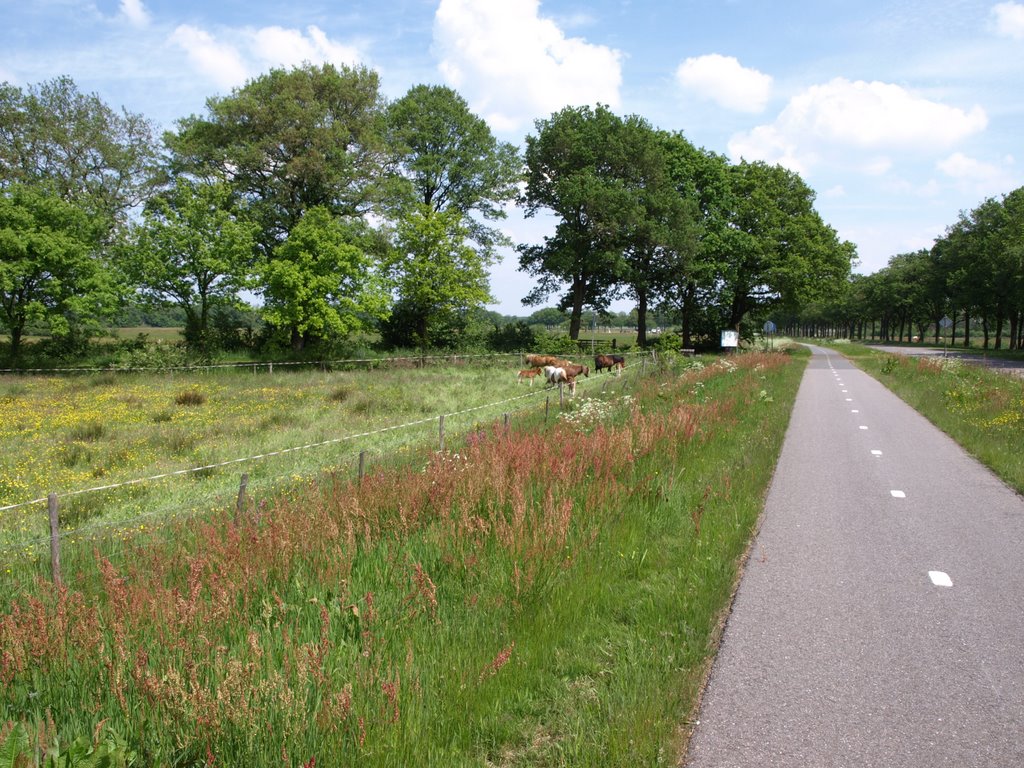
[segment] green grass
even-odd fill
[[[121,564],[87,567],[84,555],[70,570],[68,591],[24,583],[1,620],[0,653],[4,658],[0,720],[24,723],[37,740],[70,742],[97,729],[138,756],[137,765],[249,764],[405,766],[621,766],[678,764],[692,712],[772,473],[803,369],[799,356],[750,354],[716,362],[674,359],[629,388],[600,387],[554,420],[537,407],[513,422],[511,430],[484,422],[444,452],[411,450],[405,461],[375,468],[360,484],[341,472],[269,500],[235,526],[227,513],[124,541]]]
[[[281,367],[272,375],[245,370],[145,375],[108,373],[74,377],[0,376],[0,507],[58,493],[68,517],[81,522],[99,514],[106,523],[132,519],[144,508],[191,507],[195,499],[229,494],[237,488],[240,473],[250,472],[254,492],[266,492],[278,481],[290,482],[325,468],[349,466],[354,472],[359,451],[367,451],[371,464],[426,440],[438,441],[437,416],[535,391],[535,398],[503,406],[508,411],[544,401],[539,389],[515,385],[516,361],[498,359],[450,367],[407,368],[403,370],[296,371]],[[428,423],[219,469],[201,483],[182,475],[122,490],[75,496],[68,492],[341,438],[425,419]],[[9,548],[12,541],[45,535],[45,510],[37,507],[0,513],[0,549]],[[446,418],[446,432],[455,435],[501,413],[501,407]]]
[[[1024,407],[1024,379],[950,358],[921,358],[884,353],[859,344],[848,344],[835,347],[844,355],[877,379],[956,441],[1018,492],[1024,493]]]

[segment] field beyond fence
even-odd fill
[[[701,681],[779,450],[803,365],[788,354],[748,354],[709,364],[699,359],[666,360],[642,379],[604,378],[558,415],[532,407],[507,425],[499,418],[482,418],[444,448],[408,448],[404,463],[376,464],[360,481],[346,468],[257,500],[237,520],[233,511],[188,518],[122,541],[113,560],[101,550],[79,553],[61,590],[43,581],[23,585],[0,620],[0,744],[27,738],[29,751],[57,742],[97,745],[137,765],[593,765],[675,765]],[[467,383],[449,371],[446,379],[425,378],[416,388],[433,392]]]

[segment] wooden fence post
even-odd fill
[[[503,419],[504,421],[504,429],[507,434],[509,429],[510,419],[510,414],[506,412]]]
[[[55,585],[59,588],[62,584],[60,560],[60,544],[59,527],[58,498],[55,493],[48,494],[48,507],[51,537],[50,547],[51,553],[51,557],[52,577]]]
[[[549,412],[550,408],[550,395],[547,395],[545,403],[545,425],[548,421]]]
[[[248,474],[244,472],[241,476],[238,494],[236,502],[235,517],[234,522],[236,527],[240,525],[242,517],[244,513],[246,504],[246,495],[248,480]]]
[[[444,424],[445,418],[444,414],[441,414],[439,420],[439,450],[444,451],[445,435]]]
[[[563,382],[559,381],[558,385],[559,395],[559,410],[562,410],[564,407],[564,399]]]
[[[364,477],[365,473],[365,461],[366,451],[360,451],[358,461],[358,478],[361,482]]]

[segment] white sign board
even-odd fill
[[[739,341],[739,332],[732,330],[723,330],[721,333],[721,347],[726,348],[734,348],[738,347]]]

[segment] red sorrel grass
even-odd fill
[[[700,372],[643,382],[626,417],[583,433],[563,422],[534,432],[510,432],[496,426],[455,452],[430,454],[418,469],[381,470],[355,483],[333,475],[265,505],[237,526],[227,514],[181,523],[160,544],[128,541],[121,571],[98,555],[99,582],[89,594],[37,584],[36,595],[16,598],[0,620],[0,675],[8,717],[28,719],[28,703],[52,712],[66,741],[104,718],[121,725],[155,763],[187,756],[269,754],[274,750],[307,758],[311,737],[357,753],[396,737],[389,735],[434,692],[424,689],[439,662],[420,657],[424,636],[471,638],[456,622],[495,610],[521,611],[543,595],[617,517],[637,487],[629,482],[635,461],[657,454],[672,457],[731,421],[733,413],[760,385],[756,377],[711,365]],[[486,686],[518,657],[514,639],[488,637],[464,650],[449,646],[461,685]],[[736,376],[736,391],[729,399],[689,402],[694,384],[718,376]],[[751,354],[730,363],[736,369],[764,370],[786,364],[782,356]],[[699,534],[707,493],[693,521]],[[191,541],[187,551],[172,542]]]

